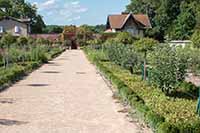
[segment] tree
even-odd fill
[[[17,42],[19,46],[23,47],[27,45],[28,43],[28,39],[26,37],[20,36],[22,37],[17,38]]]
[[[51,33],[49,34],[54,33],[58,33],[58,34],[63,32],[64,26],[52,25],[48,25],[44,28],[43,29],[43,33],[49,33],[47,34]]]
[[[187,2],[183,2],[180,7],[181,11],[181,12],[178,17],[174,22],[174,24],[170,30],[169,32],[171,40],[172,39],[182,39],[180,40],[190,39],[190,38],[193,33],[194,27],[195,29],[196,21],[194,9],[191,5],[186,3]],[[171,31],[171,35],[170,33]]]
[[[86,44],[88,40],[92,39],[94,31],[93,33],[92,29],[87,25],[83,25],[81,26],[77,29],[76,36],[79,44],[82,45],[86,45]]]
[[[116,41],[117,41],[123,44],[132,44],[134,40],[134,38],[130,33],[126,32],[122,32],[118,33],[118,35],[116,37]]]
[[[138,51],[142,53],[143,54],[144,62],[143,66],[144,68],[144,80],[146,80],[147,76],[146,78],[147,74],[147,69],[146,71],[147,67],[146,69],[147,61],[147,56],[148,52],[150,52],[154,50],[154,48],[158,43],[156,40],[148,38],[141,38],[141,39],[135,42],[134,45],[137,50]]]
[[[199,28],[200,30],[200,1],[194,0],[131,0],[130,4],[126,6],[126,11],[131,12],[137,14],[139,13],[148,14],[149,17],[153,28],[149,29],[145,32],[145,36],[150,37],[152,37],[157,40],[162,41],[167,37],[169,37],[169,39],[186,39],[190,38],[193,32],[194,28]]]
[[[150,62],[153,68],[152,73],[152,77],[151,78],[153,83],[156,83],[162,90],[163,91],[168,94],[176,89],[176,87],[180,81],[181,82],[184,81],[188,66],[188,59],[184,52],[183,51],[181,47],[181,49],[169,46],[168,44],[163,44],[165,45],[159,45],[154,52],[151,53],[151,60]]]
[[[195,48],[200,48],[200,31],[198,30],[193,33],[195,34],[193,34],[191,39]]]
[[[8,48],[13,44],[16,42],[16,38],[10,34],[8,33],[9,34],[4,34],[2,38],[1,39],[1,44],[4,46],[2,47]]]

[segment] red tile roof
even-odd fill
[[[138,24],[139,23],[143,25],[143,28],[151,28],[151,24],[148,16],[143,14],[121,14],[119,15],[112,15],[108,16],[108,21],[110,25],[110,28],[115,29],[121,29],[129,18],[130,17],[132,16]]]

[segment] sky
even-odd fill
[[[36,5],[38,9],[38,13],[43,16],[43,18],[46,24],[51,25],[68,25],[72,24],[77,25],[87,24],[90,25],[105,24],[107,19],[107,16],[111,14],[119,14],[123,11],[124,11],[127,4],[129,4],[129,0],[25,0],[28,2]]]

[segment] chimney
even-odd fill
[[[123,12],[120,14],[125,15],[131,14],[128,12]]]

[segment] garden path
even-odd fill
[[[149,132],[142,129],[134,122],[131,123],[126,117],[127,114],[118,112],[123,107],[112,98],[112,92],[107,85],[96,69],[87,59],[82,50],[78,50],[74,51],[66,51],[60,56],[32,73],[23,80],[22,80],[0,94],[0,132],[3,133],[134,133]]]

